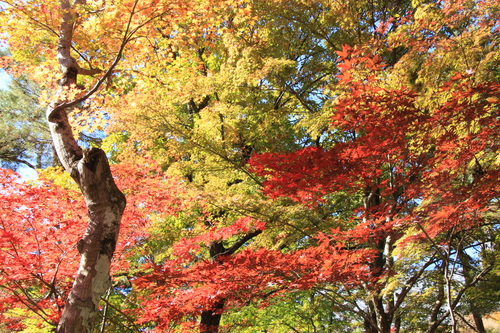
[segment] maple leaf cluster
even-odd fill
[[[71,187],[58,186],[52,179],[41,178],[30,184],[24,183],[16,173],[6,169],[1,169],[0,193],[2,204],[0,208],[2,261],[3,263],[0,277],[2,310],[2,322],[7,324],[12,329],[23,328],[15,309],[24,308],[31,310],[33,316],[52,325],[56,324],[64,306],[64,299],[71,288],[73,276],[80,260],[76,245],[81,236],[82,227],[87,223],[86,209],[80,193]],[[137,250],[148,236],[147,228],[154,213],[172,215],[186,207],[182,192],[175,180],[162,187],[166,179],[162,172],[152,165],[150,169],[139,168],[135,165],[119,165],[114,168],[114,173],[127,180],[122,185],[128,196],[129,205],[124,214],[121,232],[117,245],[117,254],[112,268],[113,274],[122,275],[129,270]]]
[[[345,49],[339,53],[342,59],[349,58],[340,77],[348,94],[336,101],[331,120],[332,129],[346,133],[346,138],[330,149],[309,147],[290,153],[282,154],[268,153],[253,156],[250,162],[253,171],[265,178],[265,193],[273,197],[286,196],[303,203],[318,205],[327,200],[327,194],[342,190],[354,193],[374,194],[380,199],[376,204],[362,207],[361,216],[370,217],[376,222],[385,223],[399,218],[401,223],[392,222],[400,228],[404,222],[407,228],[416,222],[432,237],[453,228],[466,229],[481,224],[483,212],[496,208],[493,202],[499,196],[497,180],[499,170],[495,161],[498,141],[495,135],[500,129],[499,119],[496,113],[500,85],[496,83],[478,83],[458,73],[441,87],[442,93],[449,93],[449,97],[436,109],[432,111],[419,106],[419,94],[406,87],[395,90],[379,87],[376,77],[382,68],[378,61]],[[343,73],[363,62],[373,74],[362,81],[353,81]],[[408,202],[425,202],[418,209],[408,210]],[[352,57],[362,58],[355,62]]]

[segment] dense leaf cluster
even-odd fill
[[[378,332],[458,332],[464,328],[486,333],[483,317],[498,310],[498,201],[500,196],[499,113],[500,8],[497,1],[364,1],[278,0],[60,2],[72,9],[64,12],[54,1],[4,3],[0,13],[0,31],[12,51],[8,69],[22,87],[0,93],[3,120],[0,159],[31,166],[38,156],[37,169],[46,167],[52,154],[40,120],[38,105],[50,103],[49,108],[65,107],[75,134],[103,138],[89,143],[104,150],[112,164],[113,178],[128,199],[112,267],[112,285],[102,297],[95,329],[112,332]],[[37,182],[23,183],[11,171],[1,171],[0,251],[0,313],[3,325],[10,330],[49,330],[61,316],[79,256],[77,247],[86,227],[85,209],[68,177],[50,167]],[[68,27],[67,15],[71,15],[73,64],[75,82],[66,85],[57,79],[59,27]]]

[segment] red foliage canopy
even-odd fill
[[[32,184],[24,183],[17,174],[9,170],[0,169],[0,259],[3,263],[0,273],[0,322],[9,324],[11,329],[19,329],[23,327],[18,316],[8,310],[17,308],[28,309],[48,323],[54,325],[58,322],[80,258],[75,245],[82,236],[83,227],[87,222],[85,205],[80,193],[63,188],[46,179],[39,179]],[[117,273],[126,271],[129,266],[128,255],[148,236],[146,227],[152,213],[172,215],[185,206],[181,193],[182,189],[174,180],[165,181],[165,177],[157,168],[132,165],[114,166],[113,174],[118,175],[119,185],[127,195],[128,205],[123,217],[120,235],[113,264],[112,272]]]

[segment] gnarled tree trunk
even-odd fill
[[[81,255],[80,266],[56,332],[72,332],[85,333],[93,330],[97,317],[98,306],[100,298],[110,286],[110,266],[118,236],[121,219],[126,203],[124,195],[115,185],[105,153],[101,149],[93,148],[83,150],[76,142],[66,113],[73,103],[64,100],[63,95],[59,93],[47,109],[47,116],[55,149],[62,164],[66,170],[78,184],[84,196],[88,210],[89,222],[87,229],[82,239],[78,242],[77,247]],[[74,23],[76,16],[68,0],[61,0],[61,10],[63,14],[58,44],[57,56],[63,76],[60,81],[61,91],[66,88],[75,88],[78,74],[96,74],[101,71],[82,70],[70,54]]]

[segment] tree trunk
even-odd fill
[[[54,146],[60,161],[66,170],[78,184],[84,196],[88,210],[89,221],[87,229],[83,237],[77,244],[77,248],[81,255],[80,265],[65,307],[57,329],[57,333],[84,333],[93,331],[98,315],[98,305],[101,297],[110,286],[110,265],[117,241],[122,214],[126,203],[124,195],[115,185],[105,153],[101,150],[96,148],[82,150],[75,140],[66,112],[69,105],[61,93],[58,93],[47,109],[47,117]],[[61,90],[75,88],[78,74],[82,72],[86,74],[97,73],[96,71],[82,70],[70,54],[74,24],[76,16],[68,0],[61,0],[60,8],[63,15],[58,43],[57,56],[63,76],[60,82]]]
[[[222,316],[222,312],[225,304],[225,299],[221,299],[215,303],[213,309],[203,311],[201,315],[200,328],[200,333],[216,333],[219,331],[220,321]]]
[[[443,316],[439,317],[443,310],[442,309],[444,302],[445,295],[444,286],[444,263],[439,268],[439,275],[442,280],[436,282],[436,288],[438,289],[437,298],[433,306],[429,316],[428,327],[425,333],[435,333],[439,327],[442,321]]]
[[[368,300],[369,305],[366,314],[368,318],[365,318],[364,327],[366,333],[390,333],[393,317],[392,307],[393,303],[393,299],[387,300],[390,304],[387,310],[384,306],[384,297],[380,296],[381,292],[381,286],[377,285],[366,289],[367,294],[371,295]],[[391,252],[391,237],[380,237],[380,239],[373,241],[372,246],[377,252],[369,266],[373,276],[378,279],[382,276],[384,269],[388,269],[392,265]],[[364,194],[363,203],[364,209],[366,216],[364,217],[365,221],[376,211],[381,204],[380,188],[377,187],[373,188],[367,187]]]
[[[474,278],[473,269],[470,256],[466,253],[462,246],[459,244],[457,251],[462,264],[462,269],[464,278],[466,284],[472,286]],[[479,333],[486,333],[486,329],[485,329],[482,316],[476,305],[475,299],[471,298],[467,300],[469,306],[476,330]]]
[[[203,310],[201,314],[199,329],[200,329],[200,333],[217,333],[219,330],[220,323],[226,299],[222,298],[217,300],[211,308]],[[227,248],[224,245],[221,241],[212,242],[209,248],[210,258],[216,262],[221,263],[218,259],[219,256],[224,255],[231,255],[233,254],[248,241],[263,232],[260,230],[255,230],[240,237],[231,247]]]
[[[472,313],[473,317],[477,332],[482,333],[486,333],[486,329],[485,329],[481,314],[480,314],[476,311],[472,310],[474,311]]]
[[[81,258],[79,269],[56,332],[91,332],[97,318],[97,314],[99,299],[110,286],[110,265],[118,236],[121,218],[125,207],[125,198],[114,182],[105,153],[101,149],[94,148],[83,150],[78,146],[73,136],[65,109],[58,110],[50,106],[47,111],[52,137],[60,160],[64,167],[78,184],[84,196],[88,210],[89,221],[86,233],[77,245]]]
[[[98,316],[98,307],[100,298],[111,285],[110,274],[110,265],[117,241],[122,213],[125,207],[125,197],[118,189],[113,180],[105,154],[102,150],[93,148],[83,152],[83,158],[77,162],[77,170],[71,170],[73,176],[77,179],[86,201],[90,220],[84,237],[78,242],[77,247],[81,255],[81,260],[77,275],[57,329],[58,333],[75,332],[92,332]]]

